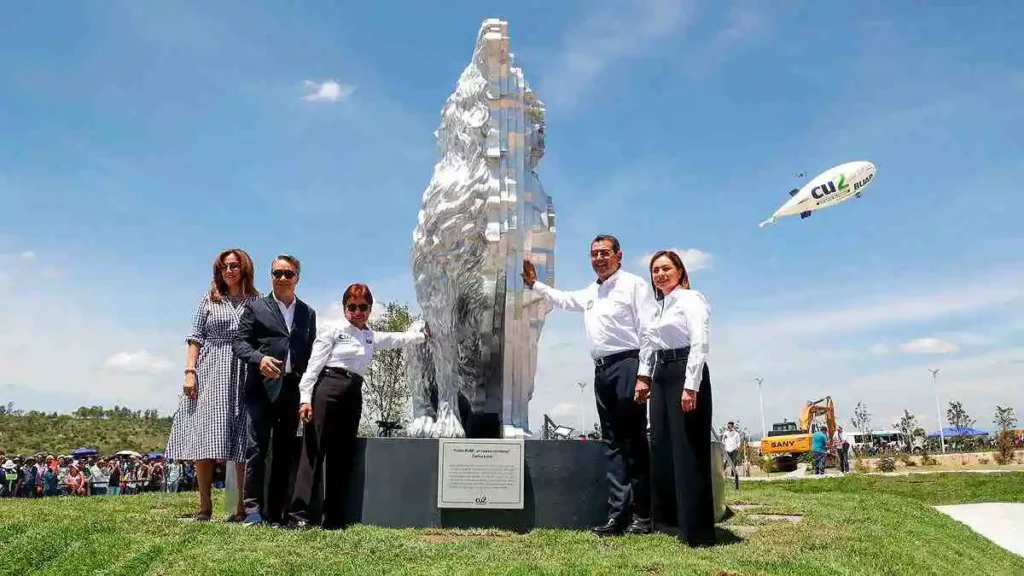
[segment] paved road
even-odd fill
[[[969,526],[978,533],[992,541],[996,544],[1024,558],[1024,504],[1018,503],[981,503],[960,505],[938,506],[936,509],[952,518]]]

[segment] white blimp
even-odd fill
[[[780,217],[798,215],[803,219],[807,218],[815,211],[835,205],[852,197],[859,198],[868,185],[872,182],[876,174],[876,168],[873,163],[866,161],[853,161],[836,166],[821,173],[801,188],[791,190],[789,200],[772,214],[769,219],[759,223],[760,227],[773,223]]]

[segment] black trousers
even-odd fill
[[[705,365],[694,411],[686,412],[682,411],[681,402],[684,387],[686,356],[666,362],[658,361],[655,368],[650,397],[653,521],[655,531],[673,534],[691,546],[712,545],[716,542],[711,457],[712,393],[708,366]]]
[[[628,524],[632,514],[644,519],[649,519],[651,507],[650,490],[650,452],[646,435],[647,417],[645,406],[635,402],[634,397],[638,366],[638,353],[634,351],[610,355],[606,364],[595,366],[594,388],[598,415],[603,439],[606,445],[607,475],[609,490],[609,518],[619,524]]]
[[[333,368],[326,368],[320,375],[312,397],[313,422],[305,426],[291,511],[292,518],[309,522],[309,506],[314,495],[324,481],[323,517],[322,521],[323,527],[338,527],[344,524],[344,506],[347,496],[347,481],[351,471],[363,401],[362,393],[363,377]],[[323,470],[326,462],[326,476]]]
[[[844,473],[849,472],[848,453],[848,444],[844,443],[837,449],[839,461],[840,471]]]
[[[300,374],[284,375],[280,393],[275,400],[271,401],[263,388],[250,388],[246,394],[246,406],[249,418],[249,447],[246,452],[246,465],[243,492],[243,502],[247,514],[259,513],[267,522],[280,522],[284,520],[285,506],[290,498],[287,492],[295,462],[295,444],[298,427],[299,387]],[[270,458],[270,472],[268,483],[266,463],[269,451]]]

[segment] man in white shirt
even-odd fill
[[[524,261],[523,281],[526,286],[558,308],[583,312],[585,328],[591,355],[595,364],[594,389],[608,463],[609,513],[607,522],[591,531],[600,536],[616,535],[623,532],[645,534],[651,531],[650,499],[649,446],[646,435],[647,419],[646,406],[635,402],[634,398],[642,336],[641,321],[653,307],[651,292],[644,281],[637,276],[621,269],[622,254],[618,240],[611,235],[598,235],[590,246],[591,265],[597,275],[597,280],[581,290],[569,292],[554,289],[537,280],[536,270],[531,262]]]
[[[727,428],[723,435],[723,446],[733,465],[739,465],[739,452],[742,441],[739,431],[735,429],[733,421],[727,422]]]

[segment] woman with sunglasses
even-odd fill
[[[244,477],[245,453],[248,444],[246,411],[244,406],[243,391],[248,367],[233,355],[232,343],[246,305],[260,297],[254,285],[254,266],[250,257],[244,250],[233,248],[221,252],[214,260],[211,286],[202,296],[193,317],[191,330],[186,338],[187,350],[182,392],[169,437],[165,455],[168,459],[194,461],[198,486],[199,508],[192,518],[197,521],[210,521],[213,513],[211,493],[215,461],[233,462],[238,479]],[[228,522],[240,522],[245,516],[240,490],[234,514],[228,518]],[[109,486],[115,491],[119,488],[114,480]]]
[[[327,467],[325,482],[322,525],[326,528],[337,527],[342,524],[345,490],[362,411],[362,391],[363,377],[376,349],[394,349],[422,343],[430,334],[426,326],[405,332],[376,332],[367,325],[374,298],[365,284],[351,284],[343,295],[344,318],[319,326],[307,368],[300,382],[300,420],[305,424],[302,453],[299,463],[291,511],[293,526],[301,528],[309,524],[308,509],[311,498],[322,476],[325,460]]]

